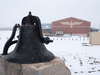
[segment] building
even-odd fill
[[[48,35],[52,33],[52,27],[50,23],[42,23],[42,32],[43,34],[47,34]]]
[[[2,27],[4,28],[0,28],[0,30],[12,30],[14,28],[12,27]]]
[[[52,28],[50,23],[42,23],[41,26],[42,24],[42,29],[51,29]]]
[[[90,26],[90,32],[98,32],[99,30],[100,29],[91,28]]]
[[[89,40],[90,44],[95,45],[100,45],[100,32],[91,32],[90,35],[90,42]]]
[[[90,31],[90,25],[91,23],[87,21],[75,18],[71,17],[69,18],[68,18],[56,21],[52,22],[52,33],[59,34],[66,34],[79,35],[87,35]]]

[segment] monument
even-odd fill
[[[45,44],[49,44],[49,43],[54,41],[49,39],[51,38],[48,37],[44,38],[42,34],[41,24],[40,20],[37,16],[33,16],[32,17],[31,12],[29,12],[29,15],[23,18],[22,21],[22,25],[17,24],[13,27],[13,31],[11,36],[6,43],[4,47],[4,49],[2,55],[0,55],[0,75],[71,75],[70,71],[65,65],[64,61],[62,60],[58,57],[54,56],[54,54],[48,50],[47,49],[44,44],[45,42]],[[20,32],[18,36],[18,40],[13,41],[14,35],[15,37],[16,29],[19,28],[20,30]],[[9,47],[13,44],[16,43],[17,43],[17,44],[13,51],[9,53],[8,52]]]

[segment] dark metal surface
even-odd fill
[[[49,43],[54,41],[52,40],[50,40],[49,37],[44,38],[42,34],[42,31],[41,22],[39,18],[40,17],[34,16],[33,15],[32,17],[31,12],[29,12],[29,15],[23,18],[22,21],[22,25],[36,25],[36,30],[38,38],[41,43],[49,44]]]
[[[19,37],[17,44],[15,48],[12,52],[7,55],[5,59],[10,62],[16,63],[27,64],[34,63],[47,62],[53,59],[54,59],[55,56],[49,51],[47,50],[44,44],[44,43],[47,44],[50,42],[54,42],[48,37],[44,38],[42,34],[41,23],[39,18],[35,16],[32,16],[30,12],[28,16],[23,18],[22,22],[22,26],[20,26],[20,33],[18,39]],[[5,47],[3,48],[6,48],[6,47],[7,46],[7,48],[7,49],[5,49],[4,50],[3,54],[6,55],[9,47],[11,44],[9,46],[9,43],[6,43],[7,45],[5,45]],[[14,30],[13,33],[15,33]],[[13,38],[10,40],[11,41]],[[16,27],[15,28],[16,30]]]
[[[17,24],[13,27],[13,31],[11,36],[6,43],[4,47],[2,55],[7,55],[8,49],[11,45],[17,43],[17,40],[13,41],[12,41],[15,35],[17,27],[18,28],[20,29],[20,25],[18,24]]]

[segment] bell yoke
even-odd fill
[[[6,59],[8,62],[17,63],[24,64],[37,63],[46,62],[50,61],[56,57],[48,50],[47,49],[44,44],[45,42],[45,44],[49,44],[49,43],[54,41],[49,39],[51,38],[48,37],[44,38],[42,32],[40,19],[36,16],[32,16],[31,13],[31,12],[28,13],[30,14],[22,19],[22,23],[21,27],[19,24],[17,24],[13,27],[13,31],[11,36],[6,43],[3,50],[3,54],[1,55],[6,55],[5,61]],[[15,35],[17,27],[18,28],[20,29],[20,32],[18,36],[18,40],[12,41]],[[12,44],[16,43],[17,43],[16,46],[13,51],[8,54],[8,52],[7,54],[9,48]]]

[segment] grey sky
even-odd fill
[[[78,19],[86,20],[91,22],[91,27],[99,28],[100,26],[100,0],[0,0],[0,27],[12,27],[16,24],[14,23],[20,23],[21,25],[21,21],[24,16],[27,16],[29,11],[33,12],[32,13],[32,15],[38,16],[40,19],[42,23],[52,23],[52,21],[54,21],[70,17],[80,18]]]

